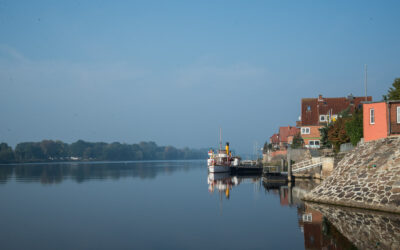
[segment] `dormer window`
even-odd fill
[[[301,134],[310,134],[310,128],[308,127],[302,127],[301,130]]]

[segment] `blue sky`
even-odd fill
[[[281,126],[294,125],[300,113],[300,99],[306,97],[315,97],[319,94],[329,97],[364,94],[363,84],[364,64],[368,64],[368,93],[376,100],[380,100],[396,77],[400,77],[400,40],[398,11],[400,7],[399,1],[87,1],[0,1],[0,140],[12,145],[24,141],[39,141],[43,139],[58,139],[68,142],[78,140],[134,143],[152,140],[161,145],[208,147],[217,145],[219,127],[223,127],[223,137],[239,152],[253,152],[254,141],[261,145]]]

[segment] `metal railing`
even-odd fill
[[[292,173],[294,173],[298,172],[303,171],[317,167],[322,166],[322,164],[321,160],[318,160],[315,162],[314,163],[312,159],[311,160],[307,160],[294,164],[293,163],[292,169]]]

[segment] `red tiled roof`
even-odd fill
[[[273,144],[279,144],[280,140],[279,139],[279,134],[273,134],[270,138],[270,143]]]
[[[355,108],[358,108],[363,101],[372,101],[372,97],[368,95],[367,99],[364,97],[349,97],[329,98],[325,98],[321,96],[317,98],[303,98],[301,102],[301,126],[314,125],[319,125],[319,115],[327,115],[331,112],[332,115],[336,115],[350,106],[350,112],[353,112]]]
[[[300,129],[295,127],[289,126],[285,127],[280,127],[279,129],[279,133],[280,141],[286,143],[288,142],[288,138],[289,136],[293,136],[299,133],[300,133]]]

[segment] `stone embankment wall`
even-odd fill
[[[330,176],[326,178],[323,182],[303,198],[306,200],[316,202],[379,210],[400,213],[400,137],[391,137],[384,139],[363,143],[347,154],[337,165]]]
[[[347,238],[359,249],[400,249],[400,215],[380,212],[333,206],[311,203],[306,203],[306,206],[310,208],[318,211],[333,224],[338,231]]]

